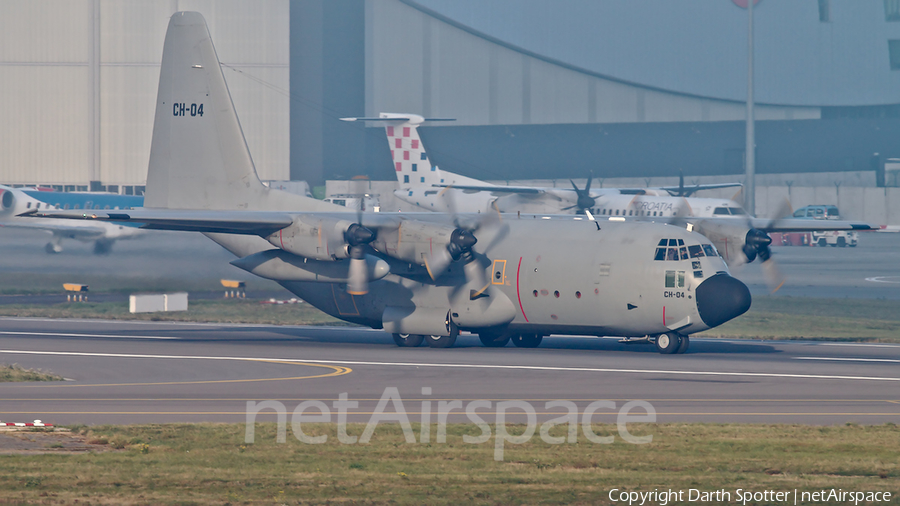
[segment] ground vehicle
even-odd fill
[[[785,234],[782,239],[782,243],[786,245],[810,245],[840,247],[850,246],[855,247],[858,243],[858,233],[850,231],[819,231],[802,234]],[[833,205],[810,205],[799,209],[793,213],[793,218],[825,220],[841,220],[838,208]]]

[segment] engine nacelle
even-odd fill
[[[351,221],[325,217],[311,217],[297,216],[291,225],[272,234],[265,238],[273,245],[288,252],[304,257],[319,260],[335,260],[349,257],[348,245],[344,233],[353,225]]]
[[[347,283],[349,279],[349,262],[342,262],[309,260],[295,256],[283,250],[274,249],[253,254],[230,262],[233,265],[261,277],[278,281],[308,281],[334,283]],[[365,255],[367,278],[371,280],[377,280],[386,276],[389,272],[389,266],[385,261],[372,256]]]
[[[7,212],[15,208],[16,200],[15,195],[11,191],[0,189],[0,212]]]
[[[405,220],[395,230],[380,231],[377,238],[371,245],[376,249],[400,260],[425,266],[427,258],[431,258],[434,253],[447,248],[453,234],[456,229],[452,226]]]

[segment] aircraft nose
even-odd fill
[[[751,297],[748,287],[743,283],[727,274],[719,273],[705,280],[695,289],[696,301],[699,314],[704,323],[711,328],[722,324],[746,312],[751,307]]]

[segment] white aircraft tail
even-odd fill
[[[251,157],[204,18],[198,12],[178,12],[171,16],[164,45],[144,205],[149,208],[230,210],[335,210],[335,206],[313,199],[270,189],[260,182]]]

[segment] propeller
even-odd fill
[[[376,238],[375,232],[359,223],[352,223],[345,232],[344,237],[349,246],[350,263],[349,268],[347,288],[348,293],[355,295],[363,295],[368,293],[368,283],[367,264],[365,258],[365,247]],[[361,221],[361,215],[358,220]]]
[[[773,218],[767,223],[763,229],[751,228],[747,233],[742,250],[748,262],[752,262],[756,257],[760,259],[764,277],[767,285],[773,294],[781,288],[786,280],[774,260],[770,246],[773,241],[765,230],[771,230],[780,221],[791,215],[791,205],[786,199],[778,208]]]
[[[452,262],[462,260],[464,264],[464,273],[468,285],[476,287],[470,290],[470,298],[475,299],[483,295],[490,283],[486,276],[484,267],[479,260],[479,255],[484,256],[509,233],[509,225],[503,224],[498,227],[494,225],[502,222],[502,218],[496,204],[491,204],[495,212],[482,213],[473,225],[465,225],[461,223],[453,199],[452,192],[442,191],[439,195],[445,202],[447,208],[450,212],[454,227],[446,247],[437,250],[425,260],[427,270],[433,280],[437,280],[449,267]],[[479,242],[475,234],[480,232],[489,235],[490,239],[482,254],[474,251],[474,246]]]
[[[362,224],[365,193],[360,193],[357,209],[357,218],[356,223],[351,224],[344,233],[344,238],[349,246],[350,265],[348,275],[347,292],[352,295],[364,295],[368,293],[368,271],[365,256],[366,246],[376,238],[376,233]]]
[[[595,204],[595,198],[590,196],[590,191],[593,175],[591,171],[590,173],[584,189],[579,189],[572,179],[570,182],[577,196],[576,204],[568,207],[563,208],[563,210],[567,210],[575,208],[579,209],[579,214],[584,214],[584,210],[592,208]]]

